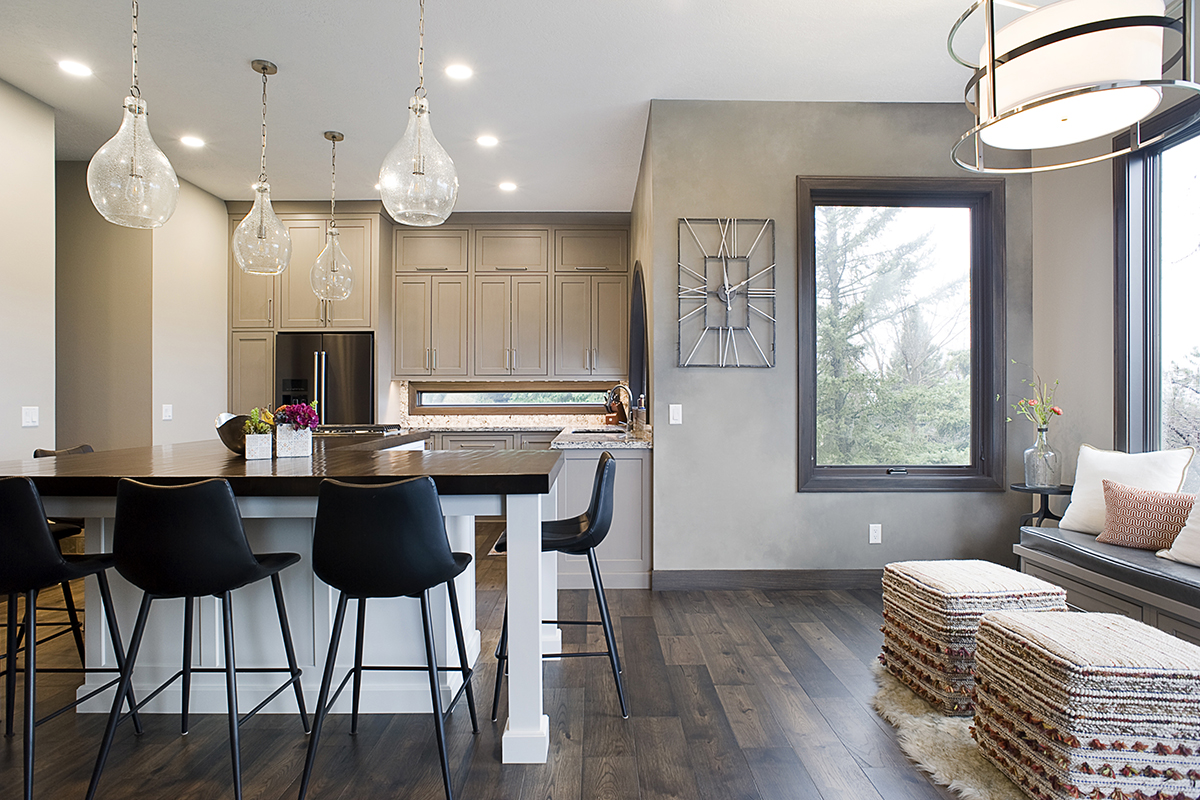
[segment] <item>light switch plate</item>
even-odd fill
[[[682,424],[682,404],[669,404],[669,424],[675,425]]]
[[[173,418],[173,405],[169,404],[163,404],[162,409],[162,421],[171,421]]]
[[[22,427],[39,427],[39,407],[22,407]]]

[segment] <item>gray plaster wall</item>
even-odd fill
[[[796,176],[963,176],[948,158],[951,145],[972,122],[962,105],[673,101],[654,100],[651,107],[644,164],[653,167],[639,182],[639,195],[650,202],[635,203],[633,226],[651,229],[653,301],[654,532],[654,570],[877,568],[894,560],[979,557],[1012,564],[1018,517],[1029,506],[1029,497],[1010,492],[950,493],[797,493],[797,419]],[[778,304],[777,365],[773,370],[677,368],[677,220],[681,217],[731,217],[775,218]],[[1007,355],[1029,362],[1032,350],[1032,263],[1031,183],[1028,177],[1014,177],[1007,184]],[[1021,455],[1033,437],[1027,422],[1008,426],[1006,483],[1022,480]],[[883,523],[883,545],[868,545],[868,523]],[[683,425],[667,425],[667,405],[683,404]],[[1021,375],[1010,372],[1009,391],[1019,393]]]

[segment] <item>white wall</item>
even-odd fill
[[[0,460],[30,458],[34,449],[56,446],[55,357],[55,137],[53,109],[0,80],[0,219],[4,220],[6,243],[0,261],[0,362]],[[21,428],[21,407],[30,405],[39,408],[39,427]]]
[[[177,210],[166,224],[152,232],[152,353],[153,377],[151,411],[154,444],[166,444],[212,438],[215,415],[228,409],[228,259],[227,254],[228,214],[223,201],[181,179]],[[173,405],[173,420],[162,420],[162,404]]]

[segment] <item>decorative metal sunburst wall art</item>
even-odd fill
[[[775,363],[776,311],[775,227],[772,219],[681,219],[678,228],[678,365],[682,367],[773,367]]]

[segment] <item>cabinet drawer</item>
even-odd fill
[[[1157,628],[1197,645],[1200,645],[1200,624],[1186,621],[1160,611],[1157,615]]]
[[[507,434],[443,433],[441,437],[441,450],[499,450],[514,449],[514,434]]]
[[[468,242],[470,235],[469,230],[439,229],[435,231],[396,230],[394,245],[394,264],[396,272],[421,272],[428,273],[468,271]]]
[[[559,431],[546,431],[544,432],[525,432],[518,434],[518,449],[527,450],[548,450],[553,439],[558,435]]]
[[[527,272],[544,273],[548,271],[549,251],[549,232],[545,230],[476,230],[475,235],[475,273],[494,272],[509,274],[519,274]]]
[[[555,270],[562,272],[628,272],[628,242],[626,231],[600,230],[558,230],[556,234],[556,247]]]
[[[1125,598],[1116,596],[1090,585],[1081,583],[1035,564],[1026,562],[1023,567],[1024,572],[1059,586],[1066,590],[1068,606],[1081,611],[1120,614],[1138,621],[1144,621],[1144,610],[1142,606]]]

